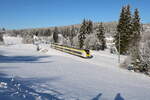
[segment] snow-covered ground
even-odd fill
[[[21,44],[19,43],[15,45],[0,46],[0,82],[4,82],[0,84],[0,98],[4,92],[6,96],[9,93],[13,96],[16,95],[16,91],[19,94],[17,95],[32,100],[35,96],[37,100],[41,99],[44,100],[48,99],[49,100],[149,100],[150,96],[150,78],[142,74],[135,73],[122,69],[118,67],[117,59],[117,55],[113,55],[106,51],[101,51],[97,52],[92,50],[93,58],[91,59],[85,59],[78,57],[65,53],[49,48],[49,45],[41,45],[43,49],[39,52],[36,51],[36,46],[29,44]],[[125,57],[121,56],[122,62]],[[45,49],[49,49],[47,53]],[[11,93],[8,91],[12,91]]]

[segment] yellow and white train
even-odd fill
[[[57,50],[68,53],[74,55],[84,58],[92,58],[92,54],[91,56],[90,50],[80,49],[69,47],[63,45],[55,44],[51,44],[51,47]]]

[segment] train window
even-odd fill
[[[90,50],[86,50],[85,48],[85,51],[88,55],[90,52]]]

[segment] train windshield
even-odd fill
[[[88,55],[90,52],[90,50],[85,50],[85,51]]]

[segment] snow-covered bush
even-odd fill
[[[33,43],[33,36],[31,35],[25,35],[27,36],[23,36],[22,42],[26,44],[30,44]]]
[[[84,48],[86,49],[99,50],[100,49],[100,45],[101,45],[99,41],[95,35],[96,34],[91,34],[87,36],[84,42]]]
[[[112,44],[111,47],[109,44],[109,47],[110,53],[114,54],[118,54],[117,47],[116,49],[115,45]]]
[[[63,36],[59,39],[59,43],[63,45],[70,46],[71,46],[71,42],[70,42],[69,38],[64,38]]]
[[[140,59],[140,67],[145,71],[150,71],[150,40],[145,41],[143,44],[142,42],[140,46],[139,50],[140,49],[139,51],[140,55],[139,53]]]
[[[79,48],[79,44],[78,35],[80,34],[76,35],[73,39],[73,47]]]
[[[120,67],[130,70],[133,70],[133,66],[131,64],[131,56],[128,56],[123,63],[121,63]],[[131,69],[131,67],[132,67],[132,68]]]
[[[132,47],[131,56],[130,54],[131,58],[131,63],[129,64],[131,64],[133,69],[136,71],[148,74],[150,71],[150,34],[144,33],[138,47]]]

